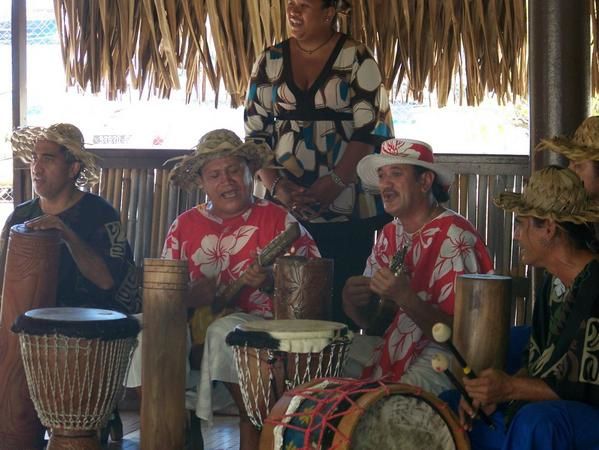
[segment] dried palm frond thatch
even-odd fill
[[[109,98],[114,98],[126,91],[128,83],[142,94],[168,97],[172,89],[179,89],[180,73],[185,73],[185,91],[188,102],[194,92],[202,100],[208,83],[217,94],[222,81],[234,107],[243,103],[253,60],[264,48],[286,37],[285,0],[87,0],[54,0],[57,22],[61,40],[67,83],[96,92],[105,89]],[[378,60],[386,87],[399,95],[422,101],[425,88],[435,94],[439,105],[444,105],[450,96],[471,105],[479,103],[489,91],[501,102],[525,95],[527,87],[526,22],[526,0],[343,0],[344,10],[338,15],[339,27],[370,47]],[[590,0],[593,36],[592,78],[593,92],[599,93],[599,0]]]

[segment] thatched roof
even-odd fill
[[[185,70],[185,88],[188,100],[194,91],[205,91],[206,80],[217,92],[222,78],[234,106],[242,105],[253,59],[267,46],[286,37],[285,8],[286,0],[121,0],[90,2],[74,2],[70,0],[54,0],[68,83],[97,93],[105,86],[109,98],[115,98],[127,90],[127,79],[143,94],[168,97],[172,89],[180,89],[179,70]],[[527,30],[525,0],[351,0],[349,9],[339,16],[340,27],[375,50],[387,87],[397,94],[403,82],[407,81],[410,96],[420,100],[425,89],[437,92],[438,104],[444,105],[454,86],[459,86],[459,96],[469,104],[477,104],[487,92],[494,92],[500,102],[526,94],[527,84],[526,35]],[[593,92],[599,93],[599,0],[589,0],[593,5]]]

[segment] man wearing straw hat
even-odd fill
[[[59,123],[46,128],[36,127],[19,128],[12,133],[11,139],[14,155],[29,163],[33,185],[37,197],[18,206],[8,218],[1,235],[0,270],[4,273],[7,243],[11,226],[24,223],[31,230],[58,229],[62,235],[56,298],[57,306],[86,307],[115,310],[127,313],[137,313],[141,308],[137,273],[131,250],[120,222],[119,214],[102,197],[82,191],[78,188],[98,182],[98,177],[95,156],[86,150],[82,132],[73,124]],[[122,436],[122,425],[117,411],[102,433],[102,440],[106,440],[109,431],[113,440],[119,440]]]
[[[492,271],[492,264],[485,246],[474,227],[464,218],[440,205],[449,199],[448,190],[453,177],[451,172],[434,161],[432,148],[424,142],[406,139],[392,139],[383,142],[380,154],[370,155],[361,160],[357,170],[364,185],[381,194],[386,212],[394,216],[394,220],[383,228],[368,260],[363,276],[349,278],[343,292],[345,312],[360,326],[368,328],[370,318],[379,298],[392,299],[398,308],[392,322],[381,339],[355,339],[350,352],[350,363],[364,363],[360,355],[372,355],[361,376],[376,378],[382,377],[419,386],[433,393],[439,393],[449,387],[449,382],[434,372],[431,365],[432,355],[445,351],[431,339],[432,326],[438,322],[451,324],[454,308],[454,285],[457,275],[464,273],[486,273]],[[400,250],[403,254],[403,273],[397,275],[389,268],[391,260]],[[374,353],[361,348],[361,344],[369,345],[378,343]]]
[[[525,368],[512,377],[497,369],[482,370],[474,380],[464,379],[465,388],[477,407],[482,407],[496,423],[497,431],[493,432],[476,422],[473,428],[470,419],[474,410],[462,400],[460,404],[460,415],[463,423],[471,432],[472,448],[535,449],[599,449],[599,265],[596,242],[590,224],[599,221],[599,202],[590,198],[579,179],[571,170],[553,166],[533,173],[523,193],[502,193],[495,201],[496,205],[516,215],[515,239],[520,243],[522,262],[547,270],[546,279],[537,295]]]
[[[24,223],[31,230],[56,229],[61,231],[64,244],[61,249],[57,295],[57,305],[111,309],[129,313],[138,312],[141,306],[136,271],[131,250],[121,226],[118,213],[102,197],[78,189],[98,181],[98,171],[94,155],[85,150],[82,132],[74,125],[61,123],[52,125],[47,128],[33,127],[19,128],[12,133],[11,138],[14,155],[29,163],[34,190],[38,197],[17,206],[7,220],[2,233],[2,252],[0,259],[2,273],[5,263],[8,234],[11,226]]]
[[[271,297],[261,289],[269,283],[267,271],[253,263],[258,252],[296,220],[283,208],[270,202],[254,198],[252,194],[254,173],[270,161],[270,153],[265,146],[249,142],[244,144],[236,134],[226,129],[219,129],[207,133],[202,137],[191,155],[185,156],[170,173],[173,184],[189,190],[198,186],[206,193],[207,201],[181,214],[172,224],[166,238],[163,253],[164,258],[188,261],[190,284],[186,305],[195,310],[191,325],[194,346],[202,350],[196,416],[211,422],[213,407],[213,382],[223,382],[241,411],[240,427],[242,448],[257,449],[257,432],[245,414],[231,347],[225,343],[225,337],[237,325],[248,321],[272,318],[273,308]],[[219,289],[242,277],[245,287],[236,298],[233,305],[235,312],[209,323],[216,318],[209,311],[215,303]],[[300,224],[301,236],[292,244],[297,256],[320,257],[313,239]],[[127,386],[141,385],[141,376],[134,380],[131,376]],[[140,373],[139,369],[134,367],[131,372]]]
[[[575,172],[582,180],[586,190],[592,198],[599,199],[599,115],[586,118],[577,129],[572,138],[562,137],[555,137],[551,139],[542,139],[540,143],[537,147],[537,150],[550,150],[563,155],[570,160],[569,168]]]
[[[599,199],[599,115],[586,118],[577,129],[572,138],[562,137],[555,137],[551,139],[542,139],[536,150],[550,150],[563,155],[569,159],[569,168],[575,172],[580,177],[583,182],[585,189],[593,199]],[[594,223],[595,234],[599,239],[599,223]]]

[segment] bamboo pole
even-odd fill
[[[106,196],[104,197],[106,200],[114,205],[113,201],[114,197],[115,179],[116,173],[116,169],[112,168],[106,170],[108,170],[108,175],[106,184],[107,184]]]
[[[131,190],[131,169],[124,169],[123,172],[122,202],[122,207],[120,211],[120,218],[123,230],[127,230],[128,218],[128,213],[130,200]]]
[[[137,204],[138,206],[139,185],[138,187],[139,173],[140,169],[131,169],[131,193],[128,211],[127,231],[127,235],[132,249],[136,248],[135,247],[136,237],[136,229],[138,210]],[[138,264],[139,260],[135,259]]]
[[[124,169],[120,168],[115,169],[115,173],[113,191],[113,200],[112,200],[114,208],[118,211],[122,210],[121,209],[122,184],[123,180],[123,170]]]
[[[156,170],[153,198],[152,213],[151,231],[150,252],[150,257],[154,258],[158,257],[159,241],[160,215],[161,206],[160,203],[162,198],[163,182],[163,172],[160,168]]]
[[[168,219],[169,194],[170,192],[170,184],[168,181],[168,176],[169,172],[166,168],[163,171],[163,186],[161,199],[160,204],[160,219],[158,239],[159,245],[158,250],[160,254],[163,248],[165,236],[166,236],[167,228],[169,226]]]
[[[142,254],[145,259],[150,253],[151,245],[152,229],[153,207],[153,197],[154,193],[153,189],[154,185],[154,169],[148,169],[146,177],[145,200],[142,204],[144,209],[142,233],[143,238],[142,243]]]

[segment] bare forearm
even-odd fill
[[[369,308],[365,307],[360,308],[353,305],[344,305],[344,310],[347,316],[358,326],[363,329],[368,328],[369,322],[369,313],[371,312]]]
[[[264,185],[269,191],[273,183],[278,175],[278,172],[274,169],[262,169],[257,172],[257,174]]]
[[[348,144],[340,161],[336,164],[334,169],[336,174],[346,183],[350,183],[356,181],[356,167],[360,160],[373,152],[373,148],[371,145],[356,141],[350,141]]]
[[[68,238],[65,233],[65,241],[74,260],[79,270],[84,277],[101,289],[107,290],[113,288],[114,281],[106,264],[102,258],[90,247],[75,234],[76,233],[70,232]]]
[[[409,292],[402,294],[400,301],[395,301],[423,332],[425,336],[433,341],[432,328],[438,321],[452,327],[452,317],[435,307],[421,300],[412,292]]]
[[[541,379],[521,376],[514,376],[511,380],[511,391],[508,396],[507,400],[543,401],[544,400],[556,400],[560,398],[549,386],[546,382]]]

